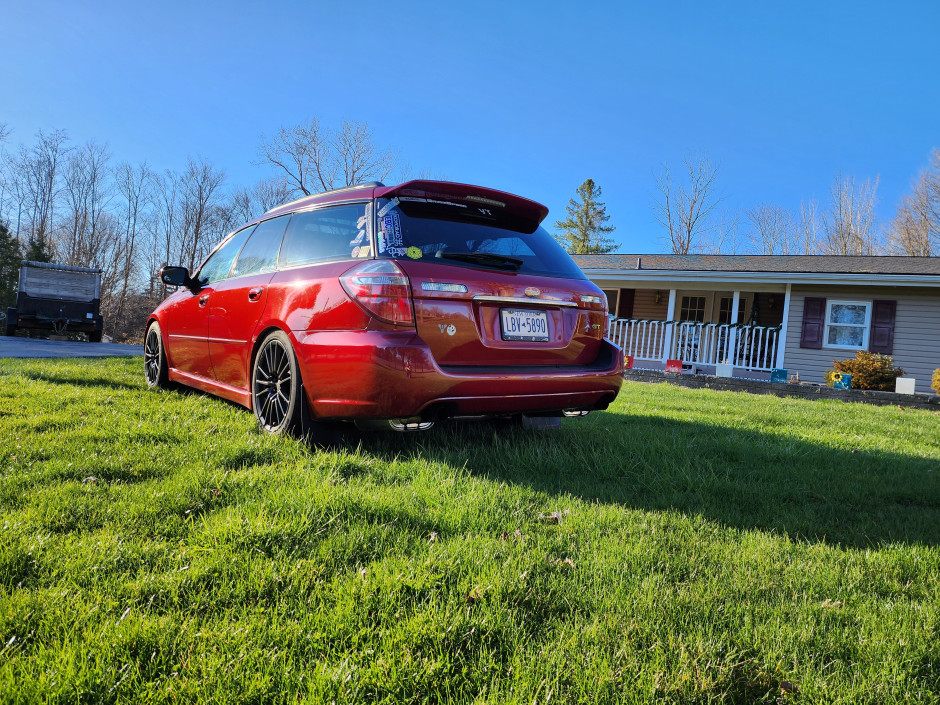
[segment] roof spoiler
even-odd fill
[[[377,198],[406,197],[458,201],[473,205],[477,207],[512,213],[538,224],[544,220],[548,213],[548,208],[540,203],[512,194],[492,189],[465,184],[439,181],[421,180],[412,180],[396,186],[376,188],[373,195]]]

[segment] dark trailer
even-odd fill
[[[16,307],[9,308],[7,314],[6,335],[15,335],[18,330],[46,330],[58,334],[69,332],[85,332],[90,342],[101,342],[103,322],[100,312],[101,270],[60,264],[23,261],[20,269]]]

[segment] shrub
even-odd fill
[[[894,391],[896,379],[905,374],[904,370],[894,366],[892,357],[859,350],[854,359],[833,361],[834,370],[826,371],[825,380],[828,386],[832,387],[836,372],[848,373],[852,375],[851,386],[854,389],[885,391]]]
[[[931,388],[939,394],[940,394],[940,367],[933,372]]]

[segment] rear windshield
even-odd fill
[[[567,253],[544,228],[510,214],[500,213],[496,207],[479,207],[475,205],[434,200],[402,199],[377,199],[377,239],[378,257],[429,261],[457,266],[492,269],[575,279],[585,279],[584,275]]]

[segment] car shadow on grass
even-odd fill
[[[52,384],[82,387],[101,388],[111,390],[131,390],[138,391],[143,388],[143,383],[138,384],[116,381],[113,377],[103,376],[77,375],[73,373],[61,374],[46,372],[24,371],[17,374],[31,381],[47,382]]]
[[[536,432],[484,423],[452,424],[421,436],[365,437],[362,448],[385,458],[418,458],[466,468],[473,476],[502,482],[525,485],[548,495],[569,495],[591,502],[610,503],[647,511],[676,511],[713,520],[731,528],[773,531],[801,541],[819,541],[843,547],[864,548],[893,542],[940,546],[940,461],[869,449],[842,449],[789,436],[658,417],[602,413],[585,419],[566,420],[560,432]]]

